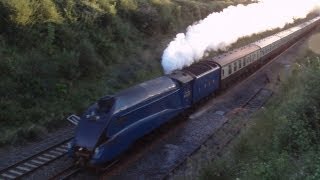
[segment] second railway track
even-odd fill
[[[212,138],[220,137],[221,139],[215,142],[215,145],[214,154],[218,155],[221,154],[225,147],[240,133],[241,129],[245,126],[246,122],[242,121],[238,121],[234,123],[230,122],[233,118],[232,119],[234,111],[233,113],[232,111],[228,114],[225,115],[230,117],[219,130],[207,138],[201,143],[202,145],[192,151],[188,156],[189,158],[201,148],[207,145],[205,145],[208,141],[214,139]],[[272,91],[268,89],[263,87],[264,88],[261,88],[246,101],[238,107],[244,110],[244,112],[254,112],[261,108],[273,94],[273,92]],[[169,179],[172,174],[173,173],[184,163],[186,162],[188,158],[184,158],[178,163],[174,166],[163,176],[159,179]],[[221,132],[223,137],[224,138],[221,138]]]
[[[292,45],[293,49],[289,48],[273,60],[239,84],[240,87],[230,89],[226,96],[222,95],[219,99],[215,100],[215,104],[220,107],[212,108],[212,103],[209,108],[204,107],[205,111],[187,121],[189,125],[179,128],[184,130],[171,134],[172,138],[167,138],[158,144],[156,149],[151,149],[149,153],[132,164],[109,173],[106,173],[103,178],[127,179],[133,176],[138,177],[143,177],[147,179],[165,179],[179,176],[179,173],[186,169],[185,165],[188,160],[202,147],[210,147],[215,157],[222,155],[232,140],[240,133],[242,129],[247,123],[251,115],[263,106],[276,90],[281,80],[278,73],[284,70],[287,71],[287,67],[293,65],[296,59],[295,57],[300,55],[304,52],[297,51],[297,48],[301,48],[304,41],[308,36],[304,39]],[[216,121],[217,116],[222,117],[227,119],[222,126],[214,131],[213,134],[206,134],[206,126],[210,126],[213,121]],[[203,128],[200,133],[206,139],[198,138],[200,136],[195,128],[200,122],[208,124],[199,127]],[[186,147],[198,147],[186,153]],[[185,137],[185,134],[196,134],[194,138]],[[235,118],[235,120],[229,120],[239,115],[245,118]],[[229,100],[234,100],[231,106]],[[194,140],[200,140],[198,145]],[[228,103],[224,100],[227,95]],[[155,158],[157,162],[151,161]],[[206,117],[201,118],[202,114]],[[241,88],[241,92],[237,93]]]

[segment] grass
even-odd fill
[[[300,179],[320,179],[320,102],[320,88],[319,84],[320,80],[320,56],[309,52],[301,59],[300,63],[296,65],[293,75],[282,86],[281,90],[267,105],[264,109],[255,116],[253,122],[237,141],[229,154],[220,158],[204,168],[200,179]]]
[[[71,113],[80,113],[89,105],[105,94],[110,94],[139,82],[161,75],[162,71],[160,60],[161,54],[166,45],[167,41],[173,38],[177,32],[184,31],[188,25],[205,17],[212,12],[221,10],[228,5],[242,3],[249,3],[250,1],[237,0],[219,1],[197,0],[189,1],[181,0],[42,0],[0,0],[0,95],[0,129],[3,133],[0,139],[0,146],[8,144],[22,142],[26,140],[33,139],[64,125],[65,117]]]

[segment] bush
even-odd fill
[[[249,129],[243,133],[233,149],[231,156],[221,158],[222,163],[213,163],[205,172],[201,178],[206,179],[213,178],[220,174],[229,174],[225,179],[234,179],[238,178],[243,179],[319,179],[319,172],[320,140],[320,95],[319,77],[320,73],[320,57],[315,57],[310,53],[308,53],[311,58],[306,57],[303,64],[298,65],[293,76],[283,85],[280,93],[276,95],[266,107],[265,109],[258,113],[254,119],[255,123],[251,125]]]
[[[130,12],[134,11],[138,8],[138,4],[136,0],[120,0],[119,4],[120,6],[119,5],[119,10],[125,13],[128,13],[128,16]]]
[[[83,41],[83,42],[80,47],[79,63],[79,67],[81,72],[81,76],[86,77],[91,77],[95,76],[96,77],[101,75],[104,74],[105,66],[101,60],[97,55],[92,44],[87,41]]]
[[[8,58],[4,58],[2,54],[1,55],[1,51],[0,54],[0,77],[4,78],[10,75],[11,72],[12,74],[12,68],[13,68],[11,64],[9,59]]]
[[[58,23],[62,23],[63,19],[58,11],[56,6],[54,2],[51,0],[40,0],[37,2],[39,5],[39,7],[37,9],[36,21],[39,22],[45,22]]]
[[[36,12],[38,5],[37,3],[34,3],[30,0],[26,0],[22,1],[18,0],[2,0],[2,2],[7,10],[8,11],[10,12],[10,19],[15,23],[21,25],[25,25],[34,23],[34,21],[33,17]]]
[[[113,0],[97,0],[97,2],[101,8],[107,12],[107,13],[113,15],[114,17],[117,13],[117,7],[116,9],[117,2]]]
[[[79,66],[79,60],[78,55],[74,52],[68,52],[64,51],[63,53],[54,57],[53,56],[53,61],[56,61],[58,64],[58,70],[61,77],[67,80],[73,81],[78,79],[79,78],[81,74]]]
[[[16,24],[25,26],[26,25],[33,24],[41,22],[50,22],[61,23],[62,19],[55,5],[52,1],[53,0],[43,0],[39,1],[35,0],[26,0],[22,1],[18,0],[2,0],[3,4],[4,4],[5,8],[9,9],[11,15],[10,16],[11,21]]]
[[[194,17],[204,16],[214,9],[210,6],[216,3],[205,0],[188,1],[154,0],[83,0],[79,1],[73,0],[0,0],[0,73],[1,78],[0,85],[0,114],[1,122],[0,131],[5,132],[0,138],[0,143],[14,141],[18,138],[16,134],[20,132],[23,137],[28,131],[33,132],[35,128],[28,128],[35,124],[41,127],[57,127],[69,113],[75,112],[79,113],[91,103],[106,93],[114,92],[134,84],[161,74],[160,57],[166,41],[172,38],[177,29],[184,30],[186,26],[192,23],[195,18],[190,18],[190,12]],[[163,40],[165,36],[167,40]]]

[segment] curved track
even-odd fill
[[[247,123],[243,121],[239,121],[236,123],[232,124],[228,121],[233,118],[228,118],[230,119],[226,122],[225,122],[224,126],[220,128],[217,132],[208,137],[205,141],[201,143],[202,145],[192,151],[188,156],[189,157],[191,156],[199,150],[204,146],[205,146],[206,142],[214,137],[218,137],[220,132],[220,131],[224,131],[224,129],[228,129],[229,133],[230,134],[223,134],[223,138],[219,139],[219,143],[218,141],[215,146],[214,153],[218,155],[221,154],[225,147],[239,134],[241,130],[246,124]],[[260,89],[238,108],[236,109],[241,109],[242,112],[254,112],[261,108],[273,94],[274,93],[270,90],[266,88],[260,88]],[[180,166],[188,160],[188,158],[186,158],[177,163],[177,164],[167,171],[167,173],[162,177],[159,179],[169,179],[170,175],[176,171]],[[233,116],[234,111],[230,113],[225,116]]]
[[[270,61],[257,71],[241,82],[241,84],[258,84],[253,86],[255,90],[250,94],[248,96],[240,93],[236,104],[230,108],[230,111],[221,111],[222,115],[218,114],[220,108],[216,109],[210,110],[211,103],[209,108],[204,107],[204,112],[189,119],[196,119],[203,115],[208,119],[215,120],[215,116],[226,116],[227,121],[225,121],[223,125],[212,134],[204,139],[202,139],[200,145],[180,157],[179,150],[182,148],[175,150],[173,146],[172,150],[166,146],[167,144],[180,145],[179,140],[176,133],[173,135],[178,141],[171,141],[166,139],[164,143],[159,145],[158,150],[153,149],[151,153],[147,154],[145,157],[138,159],[134,163],[126,165],[120,165],[121,167],[111,172],[106,172],[102,178],[107,179],[112,178],[127,179],[132,176],[141,177],[152,179],[171,179],[174,175],[185,169],[186,162],[200,149],[208,144],[210,145],[210,148],[214,147],[213,154],[220,156],[233,139],[236,138],[246,124],[249,118],[241,118],[230,121],[227,119],[233,119],[239,115],[249,116],[262,107],[273,94],[272,88],[274,87],[269,84],[271,78],[272,83],[276,83],[277,77],[279,75],[269,76],[265,70],[283,54],[286,54],[291,47],[296,46],[306,39],[302,38],[293,44],[279,55]],[[163,157],[171,152],[176,152],[177,156],[179,159],[174,162],[168,162],[165,165],[166,160],[162,161]],[[236,95],[232,92],[239,91],[231,87],[231,96]],[[149,159],[155,159],[160,161],[152,161]],[[210,113],[204,113],[209,109]],[[247,91],[245,87],[243,91]],[[304,36],[308,38],[308,35]],[[252,78],[257,77],[259,78]]]
[[[246,125],[250,118],[251,114],[255,112],[263,106],[273,94],[274,92],[270,89],[265,86],[261,87],[254,93],[251,96],[248,100],[241,103],[239,107],[234,109],[229,113],[225,115],[231,118],[227,119],[233,119],[232,122],[227,121],[220,129],[209,137],[196,149],[191,153],[184,159],[171,168],[166,174],[161,177],[161,179],[178,179],[185,176],[185,173],[190,169],[188,166],[189,160],[192,161],[191,158],[199,158],[199,154],[203,151],[210,154],[211,161],[213,161],[217,156],[221,156],[224,152],[228,146],[237,136]],[[299,46],[299,43],[305,41],[305,38],[302,38],[299,40],[284,51],[279,55],[273,59],[266,65],[256,72],[249,77],[254,76],[260,71],[263,71],[263,69],[272,64],[275,60],[283,54],[287,53],[291,48],[295,46]],[[208,153],[208,147],[210,148],[214,147],[214,149],[210,149]],[[248,78],[241,83],[245,83],[249,78]],[[278,80],[279,74],[277,76],[278,81],[282,81],[279,78]],[[268,76],[265,80],[269,81]],[[304,37],[308,38],[309,34]]]

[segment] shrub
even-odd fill
[[[199,0],[193,1],[149,0],[25,0],[0,0],[0,73],[1,78],[0,85],[0,119],[7,126],[0,126],[0,130],[5,132],[0,138],[0,144],[18,138],[16,134],[20,131],[17,127],[30,132],[37,128],[28,128],[33,124],[39,124],[39,119],[45,119],[39,126],[48,127],[55,127],[60,123],[67,113],[80,111],[106,92],[114,92],[146,79],[162,74],[160,63],[161,50],[166,44],[157,42],[164,35],[168,38],[174,35],[173,29],[179,26],[182,30],[194,20],[188,14],[203,15],[211,11],[211,1]],[[191,7],[198,7],[197,4],[203,4],[197,9]],[[170,32],[168,35],[161,32]],[[151,54],[145,57],[145,53]],[[105,72],[109,71],[107,77]]]
[[[138,4],[137,0],[119,0],[116,7],[117,7],[118,12],[119,16],[120,16],[125,19],[129,19],[128,20],[132,18],[133,14],[139,9],[139,2]]]
[[[120,5],[119,9],[124,10],[122,11],[128,12],[136,10],[138,6],[138,2],[137,4],[136,0],[120,0]]]
[[[2,54],[1,53],[0,51],[0,77],[4,78],[5,77],[9,76],[12,71],[12,67],[13,68],[11,64],[9,59],[8,58],[4,58]]]
[[[104,63],[101,60],[96,53],[93,46],[90,42],[86,41],[83,41],[80,47],[79,63],[79,67],[81,72],[81,75],[84,77],[91,77],[96,76],[96,77],[101,75],[104,73],[105,67]]]
[[[54,2],[51,0],[40,0],[36,3],[39,3],[39,7],[37,10],[37,21],[40,22],[46,22],[61,23],[63,19],[58,11],[56,6]]]
[[[173,25],[175,17],[174,16],[174,4],[172,4],[172,2],[168,0],[163,1],[153,0],[152,3],[158,7],[159,16],[161,17],[160,20],[160,26],[163,32],[166,33],[172,28],[174,27]]]
[[[131,20],[137,29],[142,32],[148,35],[152,35],[159,31],[160,27],[161,16],[159,14],[156,8],[157,7],[150,6],[150,5],[146,3],[141,3],[143,4],[140,4],[137,10],[133,12],[131,16]]]
[[[19,25],[23,25],[23,26],[31,24],[33,24],[41,22],[50,22],[61,23],[62,19],[55,5],[52,1],[53,0],[40,0],[42,1],[34,0],[22,0],[24,1],[16,0],[2,0],[5,6],[5,7],[9,9],[11,13],[10,17],[13,22]]]
[[[38,4],[37,3],[33,3],[32,0],[26,0],[22,1],[18,0],[3,0],[4,6],[9,9],[9,10],[11,13],[10,17],[13,22],[20,25],[26,25],[32,23],[34,23],[34,21],[33,17],[35,13],[38,6]]]
[[[240,139],[236,143],[232,151],[232,154],[220,159],[224,164],[214,162],[202,176],[203,179],[215,178],[219,175],[229,174],[225,179],[319,179],[320,175],[319,170],[320,128],[320,95],[319,77],[320,73],[320,59],[309,54],[310,58],[304,58],[304,63],[300,64],[293,75],[282,87],[280,91],[263,110],[258,113],[254,118],[255,122],[242,134]]]
[[[76,80],[80,77],[81,73],[79,67],[79,62],[78,55],[74,52],[67,52],[65,51],[61,54],[57,55],[53,57],[53,61],[56,61],[58,64],[58,70],[61,77],[67,80],[72,80],[70,81]]]
[[[116,9],[117,2],[113,0],[97,0],[97,2],[101,8],[107,12],[107,13],[113,15],[114,17],[117,13],[117,7]]]

